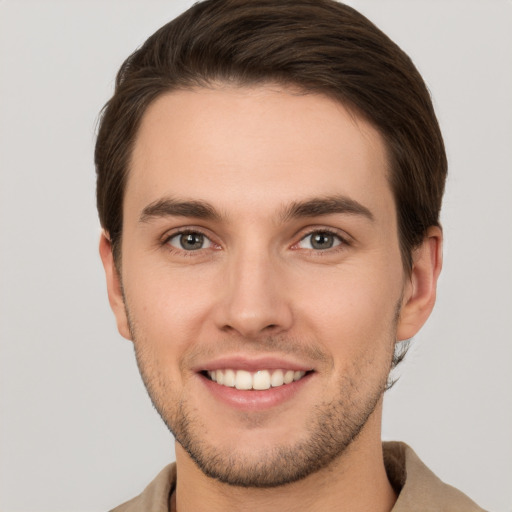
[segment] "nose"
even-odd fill
[[[221,298],[218,304],[216,315],[217,326],[223,331],[229,333],[235,333],[247,339],[256,339],[261,336],[276,335],[288,330],[292,326],[293,318],[291,305],[288,299],[285,275],[282,268],[269,254],[261,253],[248,254],[244,252],[236,257],[230,258],[227,271],[223,278]]]

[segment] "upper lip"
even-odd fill
[[[237,355],[234,356],[228,356],[220,357],[196,366],[192,369],[196,372],[210,371],[226,369],[240,370],[244,370],[252,372],[265,369],[270,370],[275,370],[280,369],[284,370],[305,371],[309,371],[313,369],[311,365],[304,363],[289,360],[285,358],[272,356],[252,357]]]

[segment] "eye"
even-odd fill
[[[316,231],[309,234],[301,239],[297,246],[302,249],[325,250],[330,249],[339,245],[344,241],[337,235],[328,231]]]
[[[197,232],[182,232],[170,237],[167,241],[168,244],[175,248],[187,251],[196,251],[198,250],[212,247],[212,243],[206,236],[201,233]]]

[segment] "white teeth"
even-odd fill
[[[295,371],[294,374],[293,380],[296,381],[301,379],[305,374],[305,372],[303,371]]]
[[[235,383],[235,387],[240,390],[248,390],[252,388],[252,376],[250,372],[242,370],[236,371]]]
[[[268,370],[263,370],[257,372],[253,377],[253,382],[252,387],[256,390],[265,390],[271,388],[271,383],[270,374]]]
[[[207,373],[211,380],[227,387],[235,387],[239,390],[267,390],[273,387],[277,387],[297,381],[304,377],[305,371],[284,370],[280,369],[274,370],[259,370],[255,372],[251,372],[244,370],[225,369],[221,370],[208,371]]]
[[[272,373],[272,375],[270,381],[272,387],[276,387],[280,386],[284,384],[284,375],[282,370],[277,370]]]
[[[226,386],[231,387],[235,387],[236,380],[236,376],[234,371],[229,369],[224,372],[224,379],[223,384]]]
[[[284,384],[288,384],[292,382],[294,379],[294,372],[293,370],[289,370],[284,373]]]

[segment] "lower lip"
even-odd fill
[[[218,384],[201,374],[199,376],[207,388],[217,399],[233,408],[246,411],[255,411],[269,409],[282,404],[294,398],[308,381],[312,378],[312,373],[308,373],[304,377],[297,381],[277,387],[272,387],[267,390],[239,390],[235,388]]]

